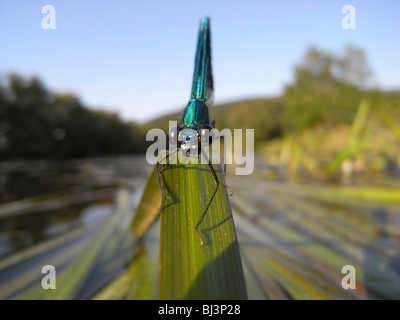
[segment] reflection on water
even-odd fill
[[[92,225],[108,218],[112,213],[115,194],[117,189],[121,186],[126,186],[133,189],[143,181],[151,168],[146,166],[143,157],[122,157],[118,158],[103,158],[87,160],[76,160],[59,162],[37,161],[0,162],[0,259],[22,249],[63,234],[80,227]]]
[[[389,220],[390,216],[385,207],[381,206],[373,210],[371,217],[373,219],[375,227],[375,234],[368,244],[364,249],[364,263],[363,267],[364,271],[364,281],[367,291],[367,297],[373,299],[378,295],[379,298],[384,298],[387,294],[388,288],[393,287],[393,273],[400,273],[400,237],[392,237],[388,230],[389,226]],[[385,250],[380,250],[380,248],[385,248]]]
[[[72,160],[60,162],[35,161],[0,162],[0,298],[35,299],[43,298],[44,292],[39,285],[41,280],[40,270],[43,265],[50,264],[55,266],[57,273],[69,272],[71,281],[78,281],[79,291],[71,293],[71,297],[86,299],[124,268],[127,263],[132,260],[132,237],[128,232],[134,209],[137,205],[144,185],[151,169],[143,156]],[[84,273],[74,271],[77,266],[87,269]]]

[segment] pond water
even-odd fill
[[[109,217],[113,212],[116,194],[119,188],[126,187],[130,189],[133,194],[138,191],[152,168],[147,166],[143,157],[98,158],[58,162],[38,161],[27,162],[21,161],[0,163],[0,259],[25,248],[68,232],[80,227],[92,225]],[[137,197],[132,197],[132,201],[137,201]],[[137,204],[132,202],[133,207]]]
[[[249,176],[235,176],[228,173],[227,182],[234,192],[231,202],[248,286],[249,299],[302,299],[325,298],[337,299],[400,298],[400,201],[374,201],[349,197],[324,184],[300,184],[279,180],[270,168],[257,159],[255,172]],[[0,299],[21,298],[41,298],[43,293],[36,287],[42,276],[40,272],[42,266],[48,264],[54,265],[59,273],[68,269],[79,256],[83,265],[92,263],[90,257],[96,257],[96,264],[90,268],[91,272],[78,280],[84,282],[74,294],[73,298],[88,299],[109,281],[122,272],[133,258],[133,240],[130,230],[131,220],[152,167],[146,163],[144,156],[123,156],[110,158],[82,159],[55,162],[43,161],[26,161],[0,162]],[[344,290],[341,286],[343,265],[353,265],[357,271],[357,290]],[[94,246],[95,242],[102,243],[101,249]],[[393,189],[394,181],[387,181]],[[379,185],[384,185],[384,181],[380,180]]]

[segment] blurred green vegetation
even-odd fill
[[[4,83],[0,83],[0,158],[64,158],[141,152],[144,148],[144,143],[137,124],[122,122],[117,114],[103,111],[91,110],[84,106],[77,97],[69,94],[56,94],[47,90],[38,78],[25,79],[12,73]]]

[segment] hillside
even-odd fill
[[[282,135],[283,97],[270,98],[247,100],[216,105],[210,108],[210,119],[216,121],[215,127],[220,130],[225,128],[234,129],[254,129],[256,143],[279,137]],[[167,132],[168,128],[169,122],[175,120],[179,123],[182,117],[183,107],[182,112],[169,114],[151,121],[145,124],[141,125],[141,129],[145,132],[153,128],[159,128]]]

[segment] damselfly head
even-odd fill
[[[179,132],[178,136],[178,140],[180,143],[180,149],[183,155],[187,157],[198,157],[199,153],[200,153],[199,144],[199,137],[198,133],[195,129],[189,128],[184,128]]]

